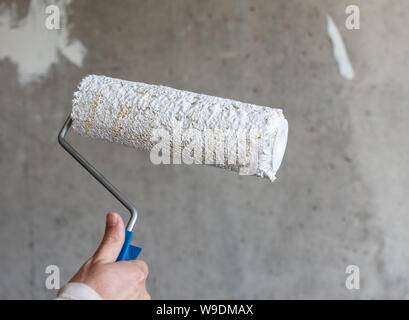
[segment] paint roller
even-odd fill
[[[253,175],[274,181],[276,173],[280,166],[285,152],[288,134],[288,124],[281,109],[266,107],[223,98],[174,89],[169,87],[128,81],[103,76],[91,75],[83,79],[74,95],[72,111],[60,132],[58,139],[62,147],[72,156],[119,201],[128,209],[131,215],[126,228],[125,241],[117,260],[136,260],[142,249],[131,245],[133,230],[138,214],[134,205],[94,167],[68,143],[65,137],[71,126],[80,135],[121,144],[149,152],[154,163],[158,159],[164,163],[172,157],[174,163],[182,163],[183,158],[188,163],[205,164],[249,175]]]

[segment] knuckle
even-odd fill
[[[146,262],[141,260],[138,260],[138,266],[142,271],[144,274],[148,275],[149,271],[149,268]]]
[[[138,268],[135,269],[135,274],[136,278],[140,281],[144,281],[147,277],[147,274],[142,270]]]
[[[146,263],[137,263],[135,266],[134,270],[136,278],[140,280],[141,281],[146,280],[146,279],[148,275],[148,269]]]

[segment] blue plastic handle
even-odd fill
[[[124,243],[119,255],[116,261],[123,261],[136,260],[141,252],[142,248],[130,245],[133,236],[133,232],[126,230]]]

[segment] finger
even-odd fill
[[[134,261],[129,261],[135,273],[137,279],[140,280],[145,280],[147,277],[149,273],[149,269],[147,263],[141,260],[136,260]]]
[[[102,241],[99,247],[95,253],[93,259],[104,263],[108,263],[115,262],[119,254],[121,249],[124,242],[125,233],[125,229],[123,221],[121,217],[116,213],[111,212],[107,214],[106,220],[106,224],[105,233]]]
[[[141,300],[151,300],[151,297],[149,293],[145,290],[145,293],[142,295]]]
[[[135,289],[134,293],[131,299],[134,300],[151,300],[151,297],[147,290],[145,286],[141,287],[142,286],[136,286]]]

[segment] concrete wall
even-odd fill
[[[72,93],[81,77],[93,73],[157,84],[260,104],[283,108],[290,125],[288,149],[275,183],[202,166],[156,166],[150,163],[148,155],[131,149],[78,137],[74,133],[69,138],[87,158],[133,200],[141,214],[135,230],[135,242],[144,248],[143,257],[150,266],[149,289],[153,298],[337,298],[407,298],[409,289],[408,254],[409,127],[408,17],[409,2],[402,0],[355,1],[361,8],[361,30],[350,31],[345,28],[345,9],[349,1],[322,0],[198,1],[107,1],[55,1],[62,13],[62,31],[47,30],[44,25],[44,1],[2,1],[0,6],[0,176],[2,183],[0,190],[0,298],[49,299],[56,293],[45,288],[45,266],[55,264],[61,268],[61,281],[66,282],[95,249],[103,234],[105,212],[116,210],[127,219],[127,212],[70,157],[57,144],[57,134],[71,108]],[[327,33],[327,14],[332,16],[342,35],[356,74],[355,80],[347,80],[340,75]],[[352,264],[361,267],[361,290],[351,291],[345,288],[345,267]]]

